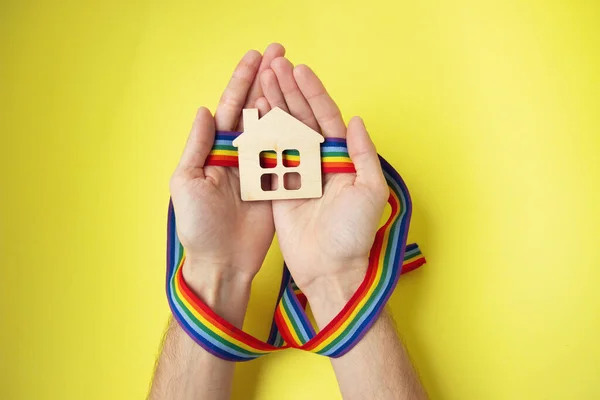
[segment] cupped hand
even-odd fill
[[[326,137],[346,138],[349,154],[356,168],[356,173],[325,174],[322,198],[274,201],[272,205],[277,236],[284,258],[296,283],[307,296],[310,302],[336,298],[343,303],[348,299],[363,280],[367,268],[369,254],[382,213],[389,195],[389,190],[382,172],[376,150],[361,119],[354,117],[346,128],[339,109],[318,78],[311,69],[303,65],[294,67],[287,59],[280,57],[273,61],[270,68],[261,73],[260,78],[265,98],[258,99],[257,104],[262,110],[277,107],[281,108]]]
[[[190,286],[201,286],[208,275],[213,282],[240,278],[244,281],[251,281],[260,268],[274,235],[274,226],[270,202],[242,202],[240,196],[240,187],[238,169],[204,165],[214,142],[215,130],[230,131],[241,128],[240,123],[242,109],[255,107],[256,100],[262,96],[261,86],[257,78],[259,73],[268,68],[272,60],[283,55],[285,51],[280,44],[271,44],[262,57],[258,51],[249,51],[238,64],[219,102],[214,118],[206,108],[199,108],[179,164],[172,176],[170,186],[177,224],[177,233],[187,255],[183,270],[184,277]]]

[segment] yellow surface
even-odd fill
[[[168,311],[163,292],[165,224],[169,176],[179,157],[197,106],[214,107],[236,61],[248,48],[264,48],[271,40],[284,42],[293,62],[313,65],[340,105],[346,117],[362,114],[380,150],[405,177],[415,202],[411,238],[419,242],[429,258],[428,266],[403,278],[391,302],[398,324],[428,392],[436,399],[600,399],[600,298],[600,4],[596,1],[406,1],[331,2],[299,1],[130,2],[4,1],[0,4],[0,305],[0,398],[8,399],[143,399]],[[235,389],[235,399],[331,399],[340,397],[328,360],[291,350],[239,366]],[[266,337],[269,316],[278,282],[279,254],[274,250],[256,283],[246,328]]]

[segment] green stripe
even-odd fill
[[[326,151],[322,151],[321,154],[323,158],[323,156],[330,157],[349,157],[349,156],[348,152],[344,152],[330,151],[332,152]]]
[[[231,145],[224,145],[218,144],[220,145],[214,145],[212,148],[212,150],[224,150],[233,151],[237,151],[237,148]]]
[[[404,257],[404,261],[408,260],[416,256],[421,254],[421,252],[419,248],[417,248],[405,253]]]
[[[283,151],[283,155],[299,156],[300,154],[298,150],[294,150],[290,149],[291,150],[285,150]]]

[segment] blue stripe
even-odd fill
[[[216,131],[215,136],[217,138],[230,138],[234,139],[241,135],[243,133],[241,132],[220,131]]]
[[[287,308],[290,313],[289,318],[297,323],[299,326],[300,331],[296,332],[299,336],[301,343],[304,344],[309,338],[305,327],[301,319],[298,314],[298,310],[295,306],[294,302],[291,297],[295,297],[292,291],[292,295],[290,297],[290,290],[289,286],[284,292],[283,299],[284,304],[288,306]]]
[[[169,203],[168,218],[168,227],[167,250],[167,278],[169,278],[173,267],[172,266],[174,263],[174,254],[173,245],[175,240],[174,237],[176,237],[176,230],[175,223],[174,208],[171,199]],[[167,279],[167,290],[169,282]]]
[[[307,317],[290,285],[289,284],[284,294],[287,304],[291,306],[289,307],[294,314],[289,317],[294,319],[299,326],[302,332],[302,344],[306,343],[311,338],[314,336],[314,331],[307,318]]]
[[[219,145],[230,146],[235,148],[236,147],[232,146],[232,140],[217,138],[219,139],[215,139],[214,144],[215,145]]]
[[[346,150],[345,146],[341,147],[334,147],[329,145],[325,147],[321,147],[321,155],[323,156],[327,156],[327,153],[336,152],[342,152],[347,154],[347,148]]]
[[[291,279],[291,274],[284,261],[282,276],[279,292],[275,305],[275,309],[273,313],[273,320],[269,336],[268,341],[275,341],[276,336],[279,332],[278,328],[275,322],[275,311],[283,295],[284,291]]]
[[[415,243],[411,243],[413,244],[407,244],[406,247],[406,252],[413,251],[411,250],[417,249],[418,251],[418,245]]]
[[[328,137],[330,138],[325,138],[325,143],[330,142],[334,142],[341,143],[345,144],[346,143],[346,139],[344,138],[338,138]]]

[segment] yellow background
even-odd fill
[[[284,43],[293,62],[310,64],[322,78],[347,117],[363,115],[381,153],[401,172],[411,191],[415,208],[410,238],[420,243],[430,262],[426,267],[402,278],[391,302],[397,322],[426,388],[434,399],[599,399],[600,331],[600,4],[596,1],[339,1],[235,1],[141,2],[62,1],[3,1],[0,5],[0,269],[0,397],[7,399],[140,399],[145,396],[168,311],[163,289],[166,209],[169,177],[177,161],[198,105],[214,107],[237,60],[250,48],[263,49],[271,40]],[[331,399],[340,397],[328,360],[293,350],[239,366],[234,390],[236,399]],[[246,326],[252,333],[266,337],[282,257],[274,250],[255,284]]]

